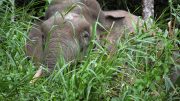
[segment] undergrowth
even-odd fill
[[[177,64],[175,59],[173,56],[174,52],[179,50],[177,43],[179,44],[178,34],[180,33],[180,29],[176,29],[173,37],[168,37],[168,31],[165,29],[160,32],[156,31],[157,27],[155,23],[148,31],[143,31],[137,28],[135,34],[127,34],[117,42],[118,51],[113,54],[109,54],[106,49],[97,43],[95,39],[91,40],[91,45],[96,44],[97,48],[95,49],[91,49],[89,53],[79,64],[75,65],[65,64],[61,67],[57,66],[57,69],[48,77],[41,78],[34,84],[29,83],[36,70],[31,60],[28,60],[25,54],[24,48],[25,44],[28,39],[27,35],[31,26],[33,21],[38,18],[31,16],[36,12],[27,10],[29,8],[14,8],[10,2],[6,2],[6,4],[2,4],[0,10],[0,74],[0,100],[5,101],[12,101],[16,100],[21,101],[28,100],[47,101],[52,100],[73,101],[77,100],[94,101],[128,101],[132,100],[139,101],[151,101],[178,100],[179,98],[180,89],[177,85],[173,85],[169,78],[170,70],[173,68],[179,68],[179,64]],[[94,34],[96,34],[96,23],[93,27]],[[152,37],[152,32],[156,34]]]

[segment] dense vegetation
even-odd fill
[[[119,40],[117,45],[118,51],[114,54],[110,56],[105,48],[97,43],[95,39],[92,39],[91,46],[95,44],[98,46],[96,50],[90,48],[89,54],[81,61],[76,65],[65,64],[62,66],[57,66],[57,69],[48,77],[41,78],[34,84],[30,84],[29,82],[36,70],[31,60],[28,60],[25,54],[24,48],[27,38],[28,32],[34,20],[39,18],[31,15],[37,15],[37,12],[33,10],[28,9],[34,5],[30,4],[25,7],[16,9],[12,2],[6,0],[6,3],[1,4],[0,13],[0,85],[0,100],[4,101],[13,100],[23,101],[26,100],[37,100],[41,101],[54,100],[64,100],[68,101],[83,100],[88,100],[97,101],[101,100],[106,101],[127,101],[131,100],[140,101],[149,101],[156,100],[154,101],[171,100],[178,100],[180,95],[180,87],[173,85],[169,78],[169,75],[172,68],[180,68],[180,65],[176,61],[180,54],[178,45],[180,44],[179,37],[180,30],[176,28],[173,36],[169,37],[167,29],[162,29],[161,33],[156,31],[157,26],[164,26],[159,22],[152,25],[147,32],[142,31],[141,28],[136,28],[136,32],[133,34],[126,34],[123,38]],[[169,4],[171,9],[171,16],[178,18],[175,20],[180,21],[180,16],[176,13],[180,11],[180,5],[173,7],[175,6]],[[96,34],[96,27],[98,23],[93,25],[93,34]],[[43,10],[38,13],[39,17],[45,15]],[[178,51],[174,57],[174,51]],[[150,34],[155,33],[153,36]]]

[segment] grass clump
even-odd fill
[[[1,21],[0,28],[0,76],[0,100],[18,100],[22,101],[27,100],[64,100],[68,101],[83,100],[97,101],[101,100],[106,101],[127,101],[131,100],[140,101],[149,100],[147,101],[156,100],[160,101],[163,100],[178,100],[180,88],[170,82],[169,76],[171,68],[175,67],[179,69],[179,64],[177,64],[175,59],[172,55],[174,51],[180,49],[177,45],[179,42],[178,35],[180,30],[176,29],[173,37],[169,39],[167,30],[162,30],[162,32],[158,32],[153,36],[149,35],[157,30],[153,27],[146,32],[137,29],[135,34],[127,34],[117,42],[118,51],[114,55],[109,55],[105,48],[99,45],[99,46],[95,51],[91,50],[89,54],[77,65],[64,64],[62,67],[58,67],[49,77],[42,78],[34,84],[30,84],[29,82],[35,72],[35,69],[32,62],[27,60],[24,50],[24,46],[27,39],[28,41],[27,35],[32,23],[36,18],[32,16],[34,12],[27,11],[27,8],[21,9],[17,9],[7,2],[0,10],[0,17]],[[92,44],[97,44],[95,40],[92,40]]]

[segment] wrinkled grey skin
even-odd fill
[[[36,64],[37,65],[39,66],[42,62],[43,56],[43,50],[44,34],[41,29],[41,23],[43,22],[40,22],[38,23],[31,28],[28,36],[29,38],[27,41],[25,49],[26,51],[26,55],[32,58],[32,59]]]

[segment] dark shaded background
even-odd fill
[[[142,16],[142,0],[97,0],[100,4],[103,10],[124,10],[129,11],[134,14],[140,16]],[[163,26],[164,24],[164,28],[167,28],[167,24],[169,20],[170,22],[171,17],[169,4],[168,0],[153,0],[155,1],[154,3],[155,9],[154,7],[155,12],[154,16],[155,20],[160,21],[162,22],[157,22]],[[34,16],[36,16],[42,18],[43,18],[42,13],[41,14],[38,12],[43,11],[45,12],[45,6],[44,8],[45,4],[47,8],[48,3],[44,0],[15,0],[16,7],[19,8],[23,7],[24,6],[29,6],[29,11],[35,11]],[[172,0],[176,8],[177,4],[180,4],[180,0]]]
[[[104,10],[113,10],[122,9],[128,11],[129,11],[134,14],[137,15],[141,16],[142,14],[142,3],[141,1],[143,0],[99,0],[97,1],[101,4],[101,8],[102,6]],[[155,0],[155,17],[160,15],[166,7],[167,9],[168,7],[168,0]]]
[[[117,9],[129,11],[134,14],[137,15],[141,16],[142,14],[142,5],[141,0],[97,0],[100,4],[103,10],[119,10]],[[43,0],[15,0],[16,7],[21,7],[31,3],[34,3],[33,7],[32,8],[32,9],[36,9],[37,12],[38,10],[42,9],[42,6],[45,6],[47,3]],[[155,0],[155,18],[158,18],[166,8],[166,13],[169,13],[168,4],[168,0]],[[179,0],[174,0],[177,1]]]

